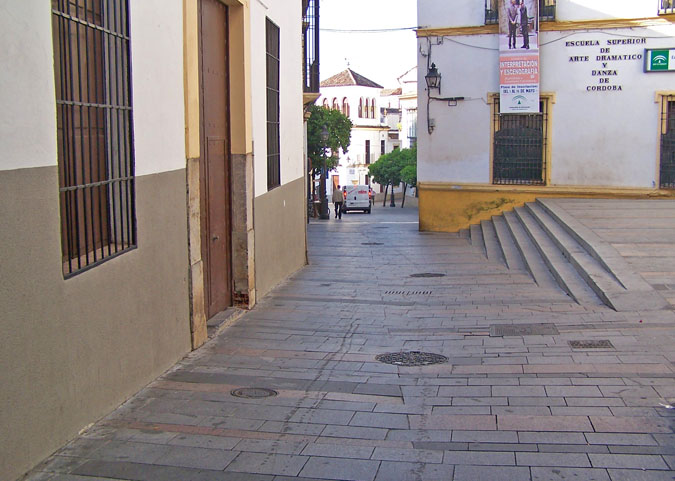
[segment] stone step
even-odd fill
[[[475,224],[470,226],[470,230],[472,250],[479,253],[484,256],[486,256],[485,244],[482,232],[481,225]]]
[[[502,264],[506,264],[503,252],[499,242],[493,221],[483,220],[480,225],[481,225],[482,232],[487,258],[491,261],[498,262]]]
[[[553,277],[546,264],[517,216],[514,212],[504,212],[504,218],[509,229],[515,241],[516,246],[524,261],[526,268],[540,287],[547,288],[560,288]]]
[[[598,306],[604,303],[593,290],[566,257],[556,241],[547,230],[540,225],[536,216],[528,208],[516,207],[515,212],[552,275],[562,289],[580,305]]]
[[[514,239],[509,230],[503,217],[504,216],[493,216],[492,220],[497,238],[507,266],[510,270],[521,271],[527,271],[524,261],[517,247]]]
[[[559,247],[581,275],[601,299],[609,306],[618,311],[659,310],[669,307],[668,302],[643,279],[609,243],[603,240],[590,229],[569,214],[552,199],[538,199],[535,205],[527,206],[529,210],[541,219],[540,223],[556,241]]]
[[[470,240],[471,234],[469,229],[461,229],[458,233],[458,234],[460,238],[468,240],[470,243]]]

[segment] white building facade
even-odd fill
[[[483,2],[469,1],[418,0],[419,24],[425,26],[418,31],[418,92],[420,101],[418,130],[418,170],[421,229],[454,231],[539,196],[641,196],[670,195],[675,186],[671,152],[663,150],[674,127],[667,120],[675,110],[675,71],[646,72],[651,50],[675,49],[672,9],[653,2],[608,2],[593,0],[539,0],[540,17],[531,21],[539,26],[540,70],[540,113],[535,115],[499,113],[499,28],[495,10],[506,7],[504,0],[492,0],[485,9]],[[425,77],[434,63],[441,75],[440,90],[427,88]],[[525,149],[523,135],[536,135],[536,149]],[[468,218],[461,213],[470,206],[483,214]]]
[[[351,133],[351,143],[347,152],[340,152],[338,170],[329,172],[328,186],[327,191],[330,195],[334,186],[347,184],[356,185],[364,184],[368,185],[370,181],[368,166],[378,160],[387,150],[389,126],[382,124],[380,110],[380,93],[383,87],[350,69],[348,69],[321,82],[320,97],[316,103],[324,107],[339,110],[350,118],[353,125]]]

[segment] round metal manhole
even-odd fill
[[[375,357],[377,361],[398,366],[412,367],[417,366],[426,366],[428,365],[444,363],[448,361],[447,357],[439,354],[416,351],[409,351],[407,352],[401,352],[380,354]]]
[[[231,395],[235,397],[251,399],[256,399],[276,396],[278,393],[273,390],[265,388],[239,388],[231,391]]]
[[[410,277],[417,278],[436,278],[445,277],[446,275],[447,274],[437,273],[417,273],[415,274],[411,274]]]
[[[383,243],[375,242],[363,242],[365,243],[361,243],[361,245],[370,246],[378,246],[383,245]]]

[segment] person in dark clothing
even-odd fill
[[[521,48],[529,49],[529,21],[527,9],[525,5],[525,1],[523,0],[520,6],[520,19],[521,31],[523,38],[523,44]]]
[[[517,48],[516,41],[517,43],[516,37],[518,18],[518,7],[515,0],[511,0],[511,4],[507,10],[508,22],[509,30],[508,34],[509,44],[509,49],[513,49]]]
[[[332,201],[334,202],[335,214],[335,218],[341,219],[342,215],[342,208],[344,204],[344,198],[343,193],[340,189],[340,184],[334,190],[332,196]]]

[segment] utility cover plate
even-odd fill
[[[239,388],[231,391],[231,395],[235,397],[252,399],[256,399],[276,396],[278,393],[273,390],[265,388]]]
[[[541,323],[539,324],[494,324],[490,326],[490,337],[504,337],[517,336],[540,335],[558,335],[559,332],[553,323]]]
[[[571,348],[576,349],[614,349],[614,347],[609,340],[573,340],[568,342]]]
[[[446,275],[447,274],[437,273],[414,273],[416,274],[411,274],[410,277],[417,278],[436,278],[445,277]]]
[[[378,355],[374,358],[380,362],[400,366],[411,367],[418,366],[423,366],[448,362],[448,358],[439,354],[416,351],[409,351],[405,352],[387,353]]]

